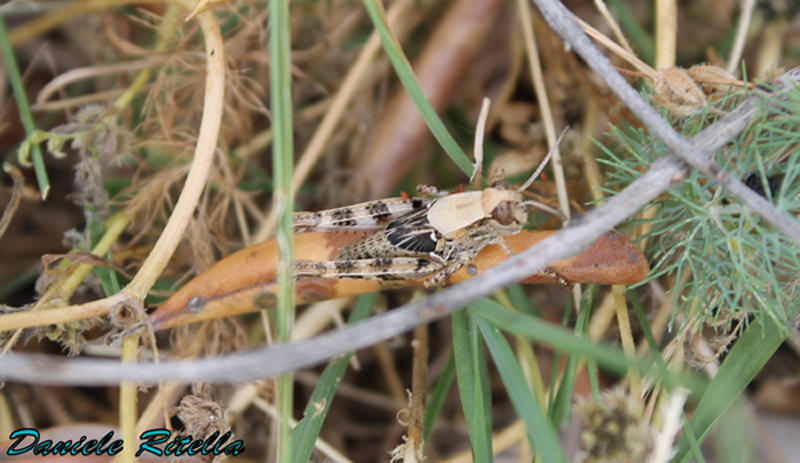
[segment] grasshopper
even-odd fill
[[[496,173],[489,187],[482,190],[450,193],[431,186],[421,185],[416,189],[420,195],[434,196],[434,199],[418,198],[391,198],[313,213],[305,212],[294,214],[294,224],[297,232],[320,231],[375,230],[376,232],[342,249],[335,261],[323,262],[299,261],[295,263],[296,276],[307,276],[377,280],[381,281],[408,280],[427,277],[423,284],[430,288],[438,285],[467,264],[488,244],[500,245],[509,256],[514,254],[503,237],[519,233],[527,222],[529,206],[536,206],[560,215],[557,211],[533,201],[524,201],[522,193],[541,172],[552,154],[552,149],[536,171],[520,189],[513,189],[505,179],[502,170]]]

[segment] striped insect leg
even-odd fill
[[[314,231],[377,230],[381,229],[396,218],[426,207],[429,201],[422,199],[389,198],[381,200],[367,202],[354,205],[317,212],[299,212],[294,214],[294,225],[296,232],[301,233]]]
[[[424,281],[424,286],[427,288],[431,288],[437,286],[445,281],[454,273],[466,265],[477,255],[478,251],[477,250],[473,252],[466,252],[458,256],[456,260],[450,264],[442,268]]]
[[[428,195],[440,197],[448,196],[450,193],[444,190],[442,190],[435,186],[427,185],[418,185],[417,190],[418,194],[423,195]]]
[[[442,269],[441,265],[424,258],[402,257],[389,258],[383,257],[381,258],[320,262],[304,261],[295,261],[295,273],[299,277],[347,278],[383,281],[410,280],[425,277]]]

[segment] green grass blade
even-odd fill
[[[529,439],[541,460],[549,463],[566,462],[567,460],[560,446],[558,436],[546,417],[546,413],[534,397],[532,392],[525,381],[523,372],[510,346],[497,327],[493,326],[485,319],[477,318],[477,323],[488,346],[513,405],[518,415],[526,424]],[[475,303],[469,307],[483,304],[484,300]]]
[[[319,379],[304,411],[304,416],[294,429],[291,437],[293,454],[292,461],[296,463],[305,463],[310,461],[319,433],[351,358],[353,354],[346,354],[332,360],[326,367]],[[373,307],[378,293],[372,293],[360,297],[347,323],[351,324],[368,317]]]
[[[702,441],[710,431],[712,427],[728,408],[736,399],[783,342],[787,335],[785,328],[778,326],[771,317],[756,317],[750,324],[736,343],[720,367],[718,374],[710,383],[689,423],[694,435]],[[685,462],[690,458],[689,443],[684,434],[676,446],[677,453],[672,462]]]
[[[506,288],[506,291],[511,302],[513,308],[522,313],[534,316],[541,316],[541,311],[526,293],[521,284],[513,284]]]
[[[553,402],[548,411],[550,421],[554,426],[558,426],[563,420],[568,419],[568,414],[573,402],[573,398],[578,367],[580,356],[572,354],[567,357],[567,361],[564,367],[562,378]]]
[[[279,250],[277,304],[278,312],[277,329],[279,342],[289,342],[293,328],[295,312],[294,275],[292,262],[294,253],[294,243],[292,217],[294,209],[294,201],[292,196],[293,154],[293,111],[291,69],[291,45],[289,0],[272,0],[269,5],[270,19],[270,96],[274,138],[272,155],[274,176],[273,206],[277,211],[277,221],[276,236]],[[279,411],[278,430],[277,461],[281,463],[291,462],[291,430],[288,419],[293,414],[293,375],[287,374],[277,379],[277,406]]]
[[[558,428],[562,421],[569,418],[573,403],[573,399],[577,375],[577,371],[581,356],[571,353],[568,358],[565,366],[562,380],[555,399],[551,405],[549,412],[551,422],[555,428]],[[576,329],[580,334],[576,333],[576,336],[581,336],[588,339],[589,319],[594,300],[593,294],[597,293],[597,285],[592,285],[592,287],[587,287],[581,301],[581,305],[576,322]]]
[[[35,124],[33,118],[27,98],[25,88],[21,76],[6,29],[4,19],[0,15],[0,49],[4,57],[7,72],[17,104],[21,120],[25,129],[27,136],[31,136],[36,130]],[[41,151],[37,143],[32,145],[32,155],[36,177],[43,200],[47,198],[49,192],[50,186]]]
[[[121,286],[117,272],[111,269],[100,267],[95,267],[93,271],[100,281],[106,296],[110,296],[116,294],[121,290]]]
[[[442,121],[426,98],[400,45],[387,23],[383,7],[379,0],[364,0],[364,4],[373,23],[380,36],[384,48],[401,82],[417,107],[434,136],[447,154],[466,175],[471,175],[474,168],[473,164],[448,131]]]
[[[450,390],[456,373],[455,360],[455,355],[451,352],[447,362],[440,375],[431,393],[426,407],[424,441],[429,442],[436,420],[439,415]]]
[[[460,311],[453,314],[452,319],[454,342],[454,352],[459,391],[470,438],[474,462],[493,462],[492,454],[491,431],[491,409],[488,370],[474,317],[466,311]]]
[[[470,306],[476,314],[502,329],[554,347],[554,348],[578,354],[595,360],[606,369],[621,374],[626,372],[629,364],[621,350],[606,345],[593,343],[588,340],[576,337],[573,332],[561,326],[527,315],[516,313],[495,302],[488,300],[481,300],[480,303],[474,303]]]
[[[758,435],[754,427],[754,422],[748,410],[749,405],[743,396],[739,396],[724,414],[717,426],[714,436],[717,461],[728,463],[748,463],[759,461],[755,451],[753,437]]]

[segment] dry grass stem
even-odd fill
[[[164,0],[74,0],[63,8],[58,9],[36,18],[9,32],[9,38],[12,45],[18,45],[28,41],[80,15],[100,11],[104,11],[115,7],[132,4],[162,4]],[[193,4],[192,0],[175,0],[175,2],[185,7]]]
[[[7,163],[3,163],[3,170],[10,175],[13,181],[12,195],[4,210],[2,217],[0,219],[0,239],[4,235],[19,206],[23,196],[23,190],[25,185],[24,178],[19,168]]]
[[[568,222],[571,216],[562,159],[557,141],[558,137],[553,113],[551,109],[543,74],[531,17],[532,13],[529,2],[525,0],[517,0],[517,8],[519,9],[525,46],[535,91],[539,104],[547,138],[550,149],[553,154],[553,169],[558,197],[560,210]]]
[[[127,381],[120,384],[120,429],[123,440],[129,442],[135,442],[137,437],[136,428],[138,417],[137,407],[138,399],[137,395],[138,389],[138,385],[134,382]],[[127,363],[136,362],[138,357],[139,339],[139,335],[130,335],[123,340],[122,362]],[[124,447],[121,453],[121,459],[122,463],[134,463],[137,461],[136,454],[136,446],[129,445]]]
[[[676,0],[656,0],[656,62],[656,68],[661,69],[674,67],[676,63],[678,18],[678,8]]]
[[[135,301],[141,301],[164,269],[180,241],[203,191],[211,166],[219,134],[219,127],[221,122],[225,83],[225,60],[224,45],[219,27],[212,13],[208,11],[197,15],[206,41],[207,72],[206,77],[206,93],[204,98],[203,113],[194,158],[185,185],[173,212],[153,250],[145,261],[134,279],[124,291]]]
[[[478,120],[476,125],[474,145],[474,154],[475,164],[473,172],[470,177],[470,181],[476,189],[480,189],[482,186],[482,180],[481,175],[484,159],[484,150],[483,146],[487,120],[489,112],[490,102],[489,98],[484,98],[481,107]]]
[[[635,67],[641,72],[655,81],[662,80],[662,75],[636,56],[614,42],[590,25],[579,18],[575,18],[588,36],[596,40],[611,51]]]
[[[743,0],[740,13],[739,20],[737,24],[736,35],[726,69],[733,74],[739,73],[741,59],[751,22],[754,8],[756,4],[756,0]]]
[[[110,93],[120,94],[125,91],[114,90],[107,92],[103,92],[99,95],[88,95],[82,99],[71,98],[68,103],[61,101],[47,101],[54,93],[62,91],[66,86],[71,85],[79,81],[117,73],[129,72],[156,67],[165,63],[168,59],[164,57],[155,57],[135,61],[105,65],[100,65],[74,69],[61,74],[48,83],[37,96],[35,109],[46,111],[79,105],[91,101],[107,98]]]
[[[792,31],[792,27],[785,18],[778,17],[766,24],[763,33],[755,69],[755,76],[765,79],[771,78],[770,74],[776,75],[778,70],[776,67],[779,62],[784,51],[784,43],[788,33]]]
[[[630,319],[628,313],[628,308],[625,297],[626,287],[621,285],[613,285],[612,290],[616,311],[617,325],[620,331],[620,337],[623,350],[628,357],[632,359],[636,358],[636,349],[632,331]],[[630,396],[637,398],[644,397],[641,378],[638,372],[630,371],[628,373]]]
[[[630,55],[635,55],[635,53],[625,37],[617,22],[607,7],[603,0],[593,0],[596,7],[608,24],[617,40]]]

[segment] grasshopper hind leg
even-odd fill
[[[431,288],[437,286],[445,281],[453,274],[469,263],[477,253],[470,253],[468,254],[463,254],[450,264],[442,268],[424,281],[424,286],[427,288]]]
[[[409,257],[377,257],[379,258],[331,261],[325,262],[301,261],[295,261],[295,274],[300,277],[346,278],[385,281],[408,280],[426,277],[441,270],[441,265],[429,259]]]

